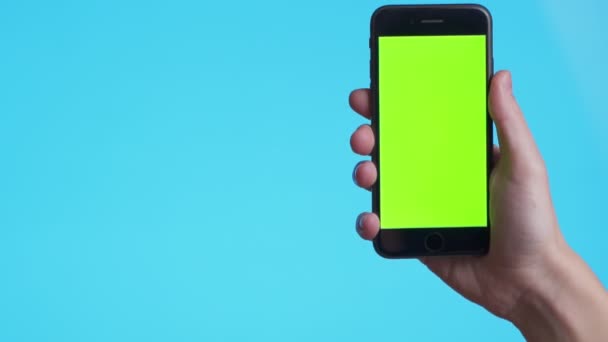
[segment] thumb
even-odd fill
[[[523,176],[531,173],[544,172],[544,164],[541,157],[535,142],[523,116],[522,112],[513,95],[512,86],[512,77],[509,71],[501,71],[494,76],[491,83],[489,99],[490,114],[496,125],[501,151],[501,160],[506,160],[515,173]]]

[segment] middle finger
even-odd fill
[[[375,145],[375,137],[372,128],[368,125],[361,125],[352,135],[350,141],[351,147],[354,152],[361,155],[370,155],[372,152]]]

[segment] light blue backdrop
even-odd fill
[[[368,20],[380,1],[106,1],[3,1],[0,5],[0,336],[0,341],[294,341],[511,341],[521,339],[513,327],[460,298],[415,261],[384,261],[354,234],[355,215],[370,208],[370,195],[352,185],[351,168],[360,159],[349,152],[349,133],[364,121],[351,113],[346,100],[351,89],[368,85]],[[496,66],[513,70],[516,90],[550,170],[553,194],[565,235],[604,280],[608,282],[606,208],[608,154],[604,131],[608,128],[604,99],[608,52],[602,15],[608,8],[602,1],[495,1],[484,2],[494,12]]]

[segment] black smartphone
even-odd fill
[[[493,69],[492,46],[492,20],[489,11],[480,5],[392,5],[378,8],[372,16],[370,45],[371,53],[372,127],[376,135],[376,143],[372,158],[378,169],[378,179],[372,190],[373,211],[379,216],[381,229],[374,242],[375,249],[382,256],[388,258],[407,258],[444,255],[477,255],[488,253],[490,234],[489,209],[489,181],[492,164],[493,126],[488,111],[488,91]]]

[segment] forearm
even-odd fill
[[[521,297],[519,305],[510,318],[529,342],[546,341],[608,341],[608,294],[600,282],[582,259],[573,251],[565,245],[564,252],[548,261],[549,265],[547,273],[539,278],[539,282]]]

